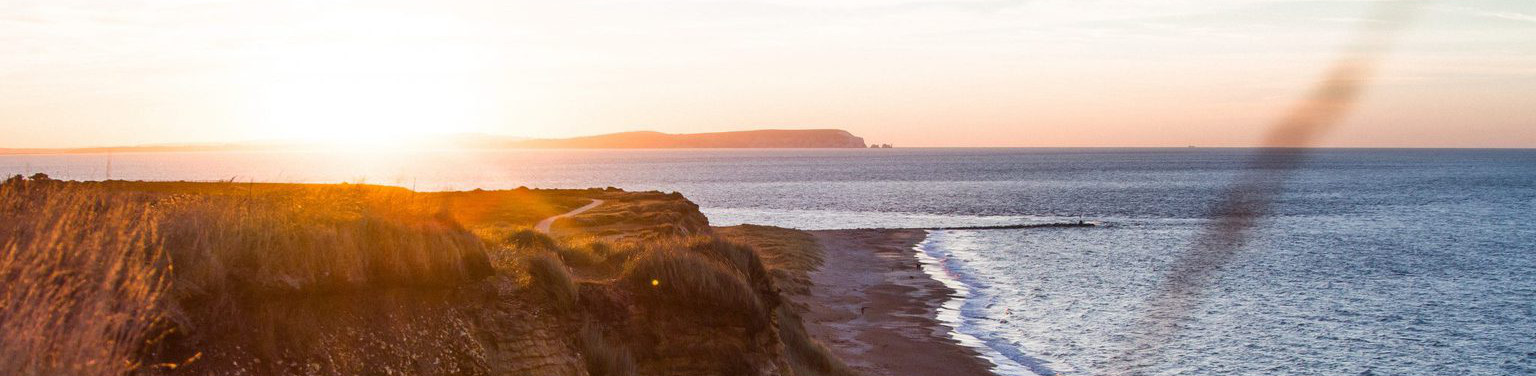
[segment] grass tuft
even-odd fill
[[[595,237],[589,236],[563,239],[555,250],[566,264],[575,267],[589,267],[601,265],[607,262],[611,256],[616,255],[615,250],[608,244]]]
[[[638,373],[633,355],[627,347],[606,339],[600,327],[592,325],[584,326],[578,339],[584,361],[590,376],[633,376]]]
[[[533,254],[526,259],[527,272],[529,276],[530,283],[539,290],[546,293],[559,309],[565,310],[574,306],[578,298],[578,289],[567,267],[558,259],[549,253],[541,252]]]
[[[664,240],[638,244],[640,248],[626,266],[619,282],[642,298],[651,302],[734,316],[756,326],[762,325],[767,317],[762,300],[750,281],[751,275],[761,273],[760,264],[750,252],[744,255],[731,244],[703,236],[680,240]],[[750,268],[753,264],[759,266],[754,273]]]
[[[0,367],[9,375],[121,375],[141,368],[135,361],[136,352],[143,347],[162,316],[163,296],[168,287],[166,271],[170,270],[153,221],[154,212],[149,206],[126,195],[105,193],[100,190],[68,187],[56,182],[11,180],[0,186],[0,301],[6,302],[0,309]]]
[[[556,242],[546,234],[540,233],[529,228],[519,228],[508,232],[503,238],[503,242],[508,246],[525,249],[553,249],[557,247]]]

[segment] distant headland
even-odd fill
[[[683,134],[669,134],[657,132],[630,132],[564,139],[531,139],[512,143],[513,147],[530,148],[862,148],[866,147],[864,139],[844,130],[830,129],[809,130],[768,130]]]
[[[627,132],[561,139],[538,139],[486,134],[457,134],[420,137],[407,144],[398,144],[401,149],[613,149],[745,148],[866,148],[865,140],[845,130],[832,129],[785,130],[770,129],[741,131],[682,134],[672,134],[648,131]],[[0,154],[57,154],[155,152],[243,151],[302,151],[334,149],[335,143],[308,141],[262,141],[256,142],[66,148],[0,148]]]

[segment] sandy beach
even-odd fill
[[[823,342],[851,367],[868,375],[991,375],[990,363],[978,357],[977,353],[949,338],[949,329],[936,320],[936,311],[953,291],[923,273],[911,247],[925,239],[926,232],[921,230],[836,230],[838,231],[811,231],[825,248],[825,264],[811,276],[814,285],[809,296],[799,296],[795,298],[809,307],[804,319],[807,331]]]

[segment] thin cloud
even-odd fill
[[[1518,12],[1501,10],[1491,10],[1460,6],[1443,6],[1439,9],[1480,17],[1532,23],[1536,23],[1536,15],[1527,14]]]
[[[1489,17],[1510,20],[1527,22],[1536,23],[1536,16],[1513,12],[1479,12],[1478,14]]]

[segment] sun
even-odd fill
[[[278,55],[255,85],[254,110],[261,132],[274,138],[349,143],[368,143],[408,139],[417,135],[467,132],[483,128],[492,121],[489,84],[482,58],[468,49],[449,46],[406,46],[387,44],[350,44],[293,48]]]

